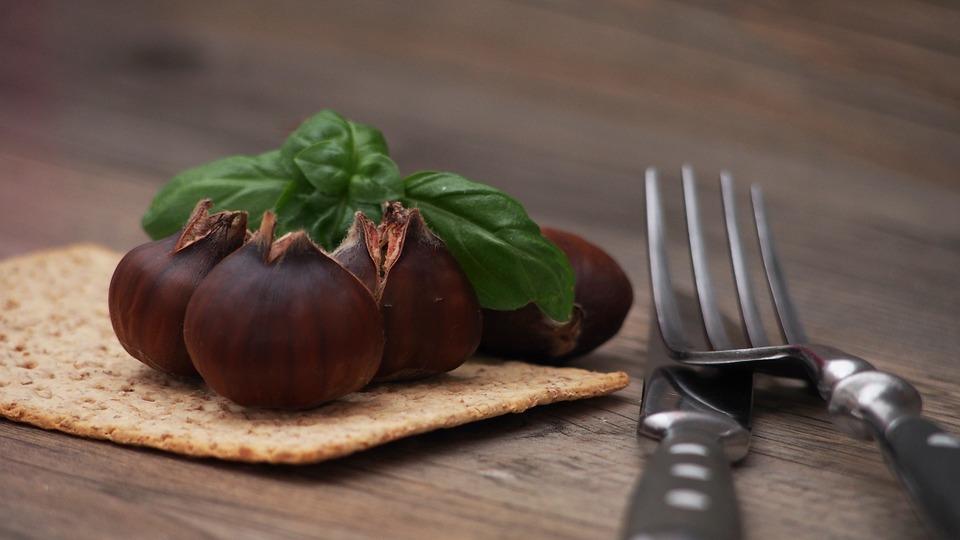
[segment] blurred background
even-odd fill
[[[87,239],[124,249],[144,239],[137,222],[155,190],[178,171],[225,155],[258,152],[274,147],[305,117],[325,107],[383,129],[403,173],[425,168],[449,169],[502,188],[524,201],[534,216],[554,224],[611,231],[612,239],[635,237],[640,175],[648,164],[674,171],[685,161],[713,174],[723,166],[752,181],[767,180],[775,198],[806,190],[838,190],[846,211],[865,191],[909,205],[902,190],[957,189],[960,166],[960,10],[955,2],[713,1],[595,1],[400,2],[364,0],[341,2],[243,0],[220,1],[0,1],[0,257],[42,246]],[[925,197],[930,212],[957,210]]]

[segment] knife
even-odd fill
[[[680,365],[669,358],[655,324],[651,329],[638,433],[662,441],[649,459],[630,500],[622,536],[623,540],[712,539],[732,540],[741,538],[742,530],[730,465],[744,458],[748,453],[753,395],[753,375],[747,372],[691,368]]]

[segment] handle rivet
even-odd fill
[[[960,448],[960,439],[954,436],[944,433],[932,433],[927,439],[927,444],[932,447],[955,448]]]
[[[708,456],[708,450],[706,446],[695,443],[680,443],[674,445],[669,448],[669,453],[675,455],[689,455]]]
[[[687,489],[674,489],[668,491],[665,496],[665,501],[667,505],[680,509],[702,511],[706,510],[710,504],[709,496],[704,493],[695,490]]]
[[[707,481],[711,475],[709,469],[702,465],[690,463],[679,463],[673,465],[671,468],[671,475],[675,477],[682,478]]]

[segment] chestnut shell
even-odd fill
[[[183,338],[183,324],[187,304],[199,283],[216,264],[242,245],[246,231],[246,213],[224,212],[212,215],[206,215],[212,204],[208,199],[199,202],[186,226],[179,232],[166,238],[138,246],[126,254],[119,263],[112,277],[109,288],[108,303],[112,326],[121,344],[129,354],[154,369],[178,376],[196,376],[197,372],[190,359]]]
[[[414,379],[449,371],[459,366],[476,351],[480,341],[482,325],[481,309],[472,285],[442,241],[431,232],[417,209],[405,209],[398,202],[386,205],[382,224],[378,227],[359,212],[352,230],[334,256],[361,280],[378,298],[383,316],[386,340],[382,363],[374,381],[386,381]]]
[[[557,322],[546,316],[537,305],[531,303],[517,310],[509,311],[483,309],[483,332],[481,346],[482,351],[491,354],[516,358],[532,359],[543,358],[561,358],[571,353],[576,347],[582,331],[583,311],[575,305],[571,320],[564,322]]]
[[[300,230],[272,243],[273,215],[266,215],[261,229],[250,242],[220,263],[197,288],[187,308],[184,338],[193,363],[208,385],[216,392],[241,405],[290,409],[310,408],[360,389],[370,382],[379,367],[384,345],[382,320],[376,301],[361,282],[318,247]]]
[[[553,242],[568,256],[575,275],[575,303],[583,313],[580,336],[574,349],[568,354],[572,357],[587,354],[601,345],[618,333],[633,303],[633,290],[629,279],[621,267],[607,252],[583,238],[572,233],[546,227],[543,231],[544,236]]]
[[[440,240],[429,231],[418,210],[411,210],[402,235],[402,244],[398,258],[385,271],[380,303],[383,313],[387,338],[383,361],[376,380],[393,380],[415,378],[449,371],[459,366],[476,351],[481,338],[482,318],[480,306],[472,286],[455,259]]]
[[[495,355],[544,362],[554,362],[566,360],[589,353],[611,338],[620,330],[633,302],[633,289],[628,277],[616,261],[602,249],[577,235],[556,229],[542,227],[542,233],[567,255],[575,275],[575,302],[574,311],[570,321],[558,322],[548,318],[534,303],[513,311],[483,310],[484,328],[481,351]]]

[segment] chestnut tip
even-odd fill
[[[358,211],[354,215],[354,221],[343,241],[330,255],[339,262],[361,281],[371,294],[379,301],[383,251],[381,247],[381,235],[377,224]]]
[[[257,231],[252,233],[249,237],[248,242],[257,244],[267,252],[269,252],[269,248],[273,243],[276,224],[276,215],[273,211],[267,210],[262,215],[260,226]]]
[[[228,245],[235,245],[239,239],[241,244],[246,236],[246,228],[248,216],[245,211],[223,211],[212,214],[208,213],[213,205],[212,199],[206,198],[198,202],[184,226],[179,232],[177,241],[172,252],[179,252],[202,241],[207,241],[213,243],[224,243]]]

